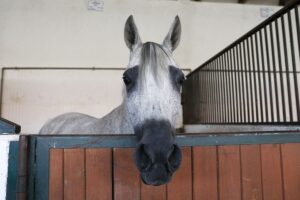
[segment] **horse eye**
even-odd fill
[[[132,82],[130,78],[126,76],[123,76],[123,83],[124,81],[125,85],[128,85]]]
[[[185,80],[185,78],[183,74],[179,79],[178,82],[181,86]]]

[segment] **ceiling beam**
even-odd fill
[[[247,0],[238,0],[238,3],[243,4],[247,2]]]
[[[284,6],[288,4],[291,0],[279,0],[279,4],[280,6]]]

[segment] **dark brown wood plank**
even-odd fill
[[[196,200],[207,200],[205,199],[213,200],[217,200],[218,198],[218,194],[217,171],[217,151],[215,146],[212,146],[208,147],[194,147],[193,149],[193,153],[192,157],[193,161],[193,180],[194,178],[193,185],[193,199]]]
[[[284,182],[284,192],[285,200],[299,200],[300,198],[300,144],[283,144],[281,145],[282,151],[282,162],[283,166]]]
[[[122,148],[118,148],[114,149],[113,164],[114,168],[114,199],[117,200],[139,200],[140,198],[140,176],[134,161],[134,149],[130,148],[126,149]]]
[[[242,179],[242,187],[243,195],[242,193],[243,200],[262,200],[262,186],[261,167],[260,150],[260,146],[258,145],[241,145],[241,157]]]
[[[85,150],[83,149],[64,149],[64,200],[84,200],[85,198]]]
[[[180,167],[177,172],[175,172],[171,181],[167,186],[168,200],[181,200],[186,199],[184,200],[192,199],[192,157],[191,151],[192,151],[190,147],[185,147],[183,148],[182,149],[182,162]]]
[[[141,200],[166,200],[167,195],[166,190],[166,185],[156,186],[145,185],[144,183],[141,183]]]
[[[263,199],[266,200],[282,200],[283,198],[282,183],[281,164],[280,145],[278,144],[263,144],[265,145],[261,145],[261,155],[262,173],[263,195]]]
[[[219,191],[220,199],[225,200],[240,200],[241,198],[241,181],[240,160],[240,154],[239,147],[240,146],[237,145],[233,146],[219,146],[218,149],[219,171]]]
[[[112,200],[112,149],[86,149],[86,159],[85,157],[86,163],[86,200]]]
[[[49,200],[63,200],[63,189],[64,191],[63,180],[64,176],[63,171],[63,162],[64,156],[63,149],[50,149],[49,156]]]

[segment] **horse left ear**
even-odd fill
[[[181,25],[180,20],[178,16],[176,16],[168,33],[163,42],[163,46],[164,46],[170,50],[170,51],[174,51],[177,47],[180,41],[181,31]]]
[[[139,35],[138,30],[133,19],[133,17],[134,16],[130,15],[127,20],[125,24],[124,32],[124,36],[125,42],[128,48],[132,51],[138,46],[141,44],[141,40]]]

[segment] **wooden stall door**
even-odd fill
[[[169,184],[157,187],[144,185],[141,181],[139,173],[134,163],[133,156],[134,150],[122,148],[112,149],[107,148],[87,149],[80,148],[72,149],[50,149],[50,165],[49,200],[113,200],[202,200],[233,200],[237,199],[250,200],[277,200],[300,200],[300,144],[265,144],[263,145],[245,145],[223,146],[197,147],[182,147],[183,157],[181,168],[174,175],[172,180]]]

